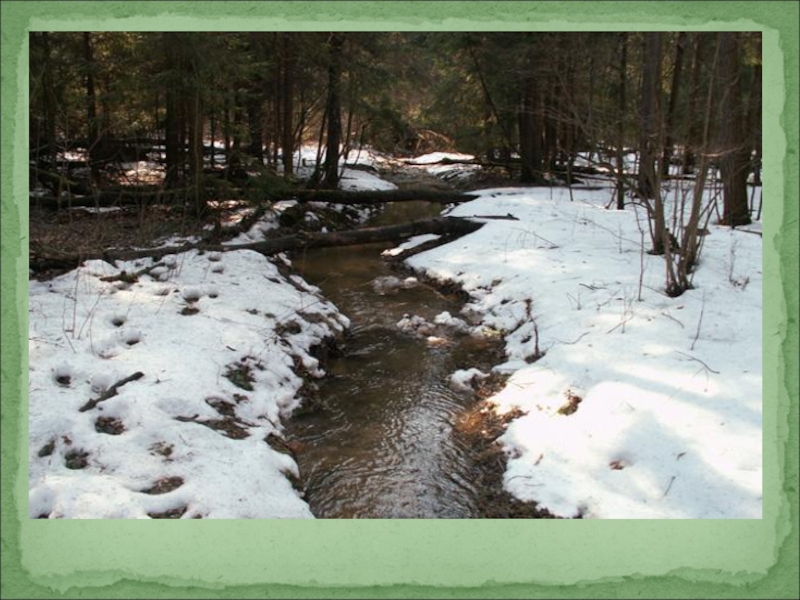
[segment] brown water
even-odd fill
[[[447,382],[454,371],[475,366],[487,372],[490,367],[490,347],[469,337],[453,338],[450,346],[430,347],[424,339],[413,338],[401,332],[396,325],[405,313],[416,314],[430,320],[445,310],[456,316],[460,307],[456,300],[425,286],[400,290],[394,295],[376,294],[370,282],[380,276],[397,275],[380,258],[380,252],[392,244],[373,244],[355,247],[312,250],[293,261],[306,280],[316,285],[352,320],[351,333],[345,344],[345,356],[328,365],[331,376],[320,386],[324,411],[293,419],[286,434],[301,445],[297,457],[309,504],[318,518],[467,518],[477,516],[475,501],[479,491],[473,486],[471,453],[453,435],[453,423],[475,399],[452,391]],[[381,216],[382,223],[420,217],[420,207],[409,207],[406,202]],[[438,214],[439,206],[422,209]]]

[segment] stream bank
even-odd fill
[[[306,250],[293,257],[294,266],[304,279],[314,285],[352,321],[341,343],[318,352],[327,376],[320,382],[307,381],[303,406],[287,424],[286,442],[299,466],[300,478],[298,486],[317,518],[539,518],[551,516],[533,505],[515,500],[501,486],[507,458],[497,440],[516,413],[497,416],[486,399],[501,388],[505,379],[494,374],[470,378],[467,370],[476,368],[484,375],[503,360],[503,339],[496,335],[469,335],[457,316],[467,295],[456,286],[418,278],[403,263],[387,261],[380,254],[394,245],[385,243],[350,247]],[[391,204],[371,224],[382,225],[438,215],[440,206],[408,202]],[[461,372],[462,380],[450,377]]]

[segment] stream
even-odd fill
[[[491,367],[492,349],[487,342],[465,336],[452,338],[451,343],[435,346],[401,331],[396,325],[406,314],[418,315],[430,321],[443,310],[458,315],[460,302],[424,285],[381,293],[373,288],[374,279],[393,275],[403,278],[381,259],[381,250],[392,247],[392,243],[309,250],[292,261],[304,279],[317,286],[352,321],[342,357],[332,359],[327,366],[329,375],[319,384],[323,410],[291,419],[287,426],[287,437],[300,446],[296,456],[310,509],[318,518],[469,518],[478,516],[477,499],[481,491],[475,488],[471,452],[453,433],[454,424],[476,400],[469,395],[453,391],[447,382],[455,370],[476,367],[488,373]],[[381,225],[438,215],[441,206],[407,202],[391,204],[372,224]]]

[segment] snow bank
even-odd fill
[[[344,329],[348,320],[300,278],[283,276],[275,263],[252,251],[201,254],[195,251],[162,259],[163,265],[131,281],[103,279],[154,266],[150,260],[119,264],[119,270],[102,261],[88,261],[83,267],[48,282],[30,281],[29,308],[30,395],[29,478],[30,517],[60,518],[145,518],[149,517],[264,518],[311,517],[310,509],[288,480],[298,472],[291,455],[275,450],[265,440],[270,436],[281,437],[281,419],[298,406],[297,394],[303,383],[297,368],[317,376],[322,374],[310,348]],[[82,411],[90,400],[103,400]]]
[[[501,439],[509,458],[504,486],[517,498],[536,501],[557,515],[608,518],[760,518],[762,481],[761,326],[762,298],[761,237],[745,232],[711,225],[694,278],[695,288],[674,299],[664,295],[664,258],[642,252],[642,239],[634,210],[606,210],[611,191],[574,190],[574,203],[564,188],[508,188],[482,191],[480,198],[451,210],[450,215],[514,215],[520,221],[488,220],[483,228],[455,242],[408,258],[408,264],[434,278],[457,282],[472,296],[464,314],[479,315],[484,325],[506,334],[506,362],[495,369],[512,375],[507,386],[492,399],[501,413],[517,407],[528,414],[513,422]]]

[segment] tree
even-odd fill
[[[640,126],[638,192],[642,198],[652,199],[658,196],[658,188],[656,164],[657,149],[661,147],[660,99],[659,88],[661,76],[661,60],[662,32],[646,32],[644,37],[641,95],[640,100]]]
[[[344,33],[332,32],[328,39],[329,62],[328,69],[328,91],[326,111],[327,129],[326,151],[322,186],[332,189],[338,187],[339,179],[339,158],[342,135],[341,114],[341,100],[340,93],[342,69],[342,51],[346,39]]]
[[[95,185],[99,183],[100,175],[98,160],[101,142],[99,122],[97,116],[97,106],[94,82],[95,63],[91,33],[84,31],[83,36],[84,55],[86,75],[87,134],[88,154],[92,183]]]
[[[617,179],[617,187],[616,191],[617,197],[616,206],[618,210],[623,210],[625,205],[624,162],[624,153],[625,139],[624,130],[626,106],[627,53],[628,45],[627,33],[623,32],[619,34],[620,55],[617,114],[616,157]]]
[[[661,162],[661,175],[665,178],[669,176],[669,168],[671,161],[676,134],[676,111],[682,84],[683,67],[687,36],[687,32],[678,32],[675,44],[675,53],[669,101],[665,118],[664,129],[664,144]]]
[[[744,132],[744,124],[746,113],[741,86],[741,45],[738,33],[732,32],[721,32],[717,34],[719,47],[719,65],[717,77],[720,98],[717,129],[717,142],[719,157],[720,172],[723,188],[723,214],[722,223],[731,226],[747,225],[751,222],[748,208],[746,182],[750,167],[750,144]]]
[[[32,32],[30,38],[30,109],[31,113],[29,135],[33,158],[38,158],[44,163],[54,164],[57,148],[56,124],[57,120],[57,99],[60,94],[55,84],[56,70],[54,63],[51,34],[47,32]]]
[[[282,69],[282,112],[283,118],[282,145],[282,152],[284,172],[285,176],[290,176],[294,173],[293,156],[295,144],[294,104],[295,58],[295,50],[292,35],[288,33],[282,33],[282,60],[281,65]]]

